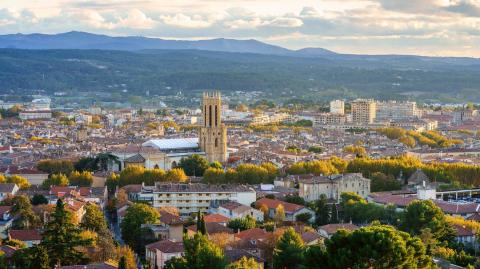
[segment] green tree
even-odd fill
[[[82,219],[81,226],[84,229],[93,231],[99,234],[104,234],[108,233],[108,226],[106,220],[102,211],[98,205],[94,204],[87,204],[85,207],[85,214]]]
[[[96,158],[90,157],[82,157],[75,163],[74,164],[74,169],[77,171],[82,171],[80,172],[87,171],[93,172],[95,171],[99,168],[97,166]]]
[[[33,247],[29,248],[20,249],[15,252],[12,257],[12,261],[15,267],[21,269],[48,269],[52,268],[50,265],[50,261],[48,253],[46,249],[40,245],[38,245]]]
[[[44,196],[41,194],[35,194],[32,198],[32,202],[31,200],[32,205],[48,204],[48,199]]]
[[[178,164],[178,168],[182,168],[186,175],[191,176],[203,176],[204,172],[209,168],[209,164],[207,160],[203,157],[197,154],[194,154],[190,156],[185,158],[182,158]]]
[[[226,181],[225,177],[225,173],[223,169],[210,167],[206,170],[205,171],[203,177],[203,182],[207,183],[216,184],[220,184],[225,182]]]
[[[12,215],[16,216],[12,226],[16,229],[28,229],[33,228],[38,226],[42,223],[39,218],[33,211],[32,206],[28,197],[24,195],[17,195],[12,200],[13,204],[12,209]]]
[[[127,209],[125,216],[121,224],[121,231],[122,237],[126,244],[131,247],[134,251],[139,252],[143,251],[144,245],[143,247],[141,237],[142,233],[141,224],[148,224],[157,223],[160,216],[157,210],[150,206],[146,204],[136,203]]]
[[[226,268],[227,269],[261,269],[257,262],[254,258],[246,258],[244,255],[241,259],[228,265]]]
[[[299,268],[303,262],[303,253],[304,247],[303,242],[299,234],[297,234],[293,228],[289,227],[286,230],[280,238],[275,247],[273,253],[273,269],[282,269],[287,268],[292,269]]]
[[[318,200],[316,200],[314,204],[315,216],[315,224],[319,226],[325,225],[329,223],[330,223],[330,213],[329,208],[327,203],[327,199],[325,194],[321,194]]]
[[[237,230],[243,231],[249,229],[255,228],[256,226],[256,221],[254,218],[249,215],[245,216],[247,217],[241,218],[237,218],[231,219],[228,223],[228,227],[235,231],[239,231]]]
[[[222,249],[217,246],[209,240],[207,235],[204,235],[200,233],[196,233],[193,237],[189,238],[185,236],[184,239],[185,259],[189,267],[187,267],[193,269],[224,269],[226,265],[226,261]]]
[[[69,185],[69,181],[66,175],[62,174],[53,174],[43,181],[42,186],[43,188],[48,189],[52,186],[67,186]]]
[[[68,177],[68,179],[71,185],[83,187],[87,186],[88,188],[93,182],[93,177],[91,173],[92,172],[86,171],[81,172],[75,171],[73,171]]]
[[[122,256],[119,261],[118,265],[118,269],[127,269],[126,258],[123,256]]]
[[[67,175],[71,173],[74,169],[73,163],[71,161],[63,160],[54,160],[48,159],[46,160],[42,160],[37,163],[37,169],[38,169],[51,175],[52,174],[65,174]]]
[[[218,161],[213,161],[215,162],[211,162],[209,166],[210,167],[212,168],[223,169],[223,165]]]
[[[351,268],[435,268],[432,258],[426,254],[425,247],[419,239],[411,236],[407,233],[399,231],[391,226],[381,225],[372,225],[360,229],[353,232],[349,232],[345,230],[341,230],[325,241],[325,250],[313,252],[318,256],[313,257],[307,251],[308,258],[306,259],[310,264],[314,260],[326,268],[338,269]]]
[[[42,240],[40,246],[45,248],[49,256],[50,264],[51,268],[57,265],[68,265],[83,264],[88,261],[88,257],[78,250],[78,247],[90,246],[91,242],[90,240],[82,239],[80,235],[81,229],[73,222],[73,218],[70,213],[66,211],[63,201],[60,198],[57,202],[55,210],[51,215],[51,219],[45,227],[45,229],[42,235]]]
[[[291,203],[299,205],[305,205],[306,203],[304,199],[297,194],[292,194],[294,195],[286,195],[285,198],[285,202]]]
[[[401,224],[400,225],[401,229],[413,235],[421,235],[424,229],[428,228],[433,235],[434,238],[440,242],[452,242],[455,236],[455,232],[451,226],[448,223],[442,210],[430,200],[417,200],[410,203],[405,209]]]

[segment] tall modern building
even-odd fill
[[[410,119],[418,116],[418,114],[416,102],[404,101],[406,102],[398,101],[387,101],[383,102],[376,102],[376,120],[397,120]]]
[[[356,123],[370,124],[373,123],[376,117],[376,104],[375,100],[371,99],[356,99],[351,103],[352,119],[353,122]]]
[[[207,160],[211,162],[216,161],[225,162],[227,158],[227,127],[222,123],[221,116],[222,107],[221,96],[219,92],[210,93],[206,92],[203,96],[202,108],[203,124],[200,128],[199,137],[199,145],[201,150],[205,152]]]
[[[330,102],[330,113],[334,114],[338,114],[343,115],[345,110],[345,105],[343,100],[334,100]]]

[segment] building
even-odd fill
[[[328,199],[339,200],[341,194],[345,192],[353,192],[365,198],[370,194],[370,179],[365,178],[359,173],[349,173],[349,174],[325,176],[318,176],[308,175],[298,179],[299,185],[299,196],[309,202],[312,201],[318,200],[323,193]]]
[[[52,112],[49,110],[31,110],[33,111],[28,110],[30,111],[21,111],[19,114],[19,118],[22,120],[28,120],[47,119],[51,119],[52,117]]]
[[[2,201],[6,198],[10,196],[14,196],[19,190],[19,187],[14,183],[0,183],[0,201]]]
[[[351,104],[352,120],[354,123],[358,123],[369,124],[373,123],[376,117],[376,102],[372,99],[358,99],[350,103]]]
[[[215,206],[222,201],[235,201],[243,205],[250,206],[256,199],[256,193],[253,188],[243,185],[229,185],[193,184],[169,183],[158,183],[154,186],[146,186],[142,185],[140,192],[134,192],[129,194],[130,200],[147,202],[156,208],[165,207],[174,207],[178,209],[181,216],[188,216],[199,211],[204,213],[209,211],[210,207]]]
[[[334,100],[330,102],[330,113],[334,114],[338,114],[343,115],[345,112],[345,104],[343,100]]]
[[[215,92],[213,93],[204,93],[203,96],[202,108],[203,126],[200,127],[199,136],[199,146],[205,154],[208,161],[211,162],[217,161],[224,162],[227,160],[227,127],[222,123],[221,114],[221,96],[219,92]]]
[[[376,120],[382,121],[383,120],[398,120],[411,119],[417,117],[419,113],[417,109],[416,102],[404,101],[406,102],[396,101],[388,101],[382,102],[378,101],[380,102],[376,102]]]
[[[312,216],[311,219],[312,221],[314,219],[315,213],[309,209],[304,206],[290,203],[279,200],[277,200],[266,198],[262,198],[256,201],[256,206],[259,208],[265,205],[268,209],[268,215],[270,218],[274,218],[277,212],[277,209],[280,205],[283,206],[285,214],[285,221],[296,221],[296,216],[304,213],[308,213]]]
[[[313,123],[313,127],[318,128],[322,127],[326,125],[333,125],[344,124],[346,121],[346,117],[344,114],[328,113],[319,113],[321,114],[316,114],[314,117]]]
[[[339,230],[341,229],[349,231],[353,231],[359,229],[360,227],[350,223],[340,224],[342,223],[337,223],[333,224],[329,224],[318,227],[318,232],[321,236],[325,238],[329,238]]]
[[[39,231],[37,230],[10,230],[8,234],[8,239],[11,240],[17,240],[21,241],[25,243],[27,247],[32,247],[32,246],[40,244],[42,237]]]
[[[184,247],[183,242],[179,241],[167,240],[163,240],[147,245],[146,247],[145,258],[151,268],[155,268],[162,269],[167,261],[175,257],[179,258],[183,256],[184,251]]]
[[[63,266],[59,268],[61,269],[117,269],[118,267],[108,262],[105,262],[101,263],[84,265],[77,265]]]
[[[244,218],[248,216],[252,217],[258,221],[262,222],[264,218],[264,214],[260,211],[249,206],[244,205],[234,201],[230,201],[228,202],[220,205],[217,210],[217,213],[223,216],[227,217],[231,219],[236,218]]]

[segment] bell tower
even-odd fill
[[[218,161],[224,163],[227,159],[227,127],[222,123],[221,116],[221,97],[220,92],[204,92],[203,94],[202,109],[203,123],[200,128],[199,137],[199,144],[201,149],[205,152],[207,160],[210,162]]]

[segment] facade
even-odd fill
[[[46,119],[51,119],[52,117],[52,112],[49,110],[42,110],[44,111],[38,110],[34,110],[36,111],[23,111],[19,113],[19,118],[22,120],[27,120]]]
[[[373,123],[376,117],[376,102],[372,99],[357,99],[351,103],[352,119],[353,122],[356,123],[370,124]]]
[[[156,208],[165,207],[174,207],[178,209],[181,216],[188,216],[199,211],[204,213],[208,212],[211,206],[222,201],[235,201],[243,205],[248,206],[256,200],[256,191],[250,187],[243,185],[221,185],[199,184],[162,183],[158,183],[154,186],[142,186],[141,191],[136,193],[129,194],[130,199],[134,200],[147,202]]]
[[[345,112],[345,104],[343,100],[334,100],[330,102],[330,113],[343,115]]]
[[[170,240],[163,240],[150,244],[146,246],[145,258],[149,264],[151,268],[155,268],[162,269],[167,261],[175,257],[178,258],[182,257],[184,250],[183,242],[174,241]]]
[[[256,207],[261,208],[259,207],[265,206],[269,209],[267,213],[270,218],[274,218],[280,205],[284,208],[285,216],[285,221],[296,221],[296,216],[305,213],[309,213],[311,216],[311,221],[313,221],[315,217],[315,212],[309,209],[304,206],[290,203],[279,200],[277,200],[266,198],[260,198],[256,203]]]
[[[199,147],[205,154],[208,161],[211,162],[217,161],[224,162],[227,160],[227,127],[222,123],[221,114],[221,110],[222,106],[221,101],[221,96],[219,92],[215,92],[213,93],[204,93],[202,107],[203,124],[200,128],[199,137]]]
[[[250,216],[258,221],[263,221],[264,219],[264,213],[259,210],[253,208],[249,206],[244,205],[237,202],[232,201],[223,204],[218,207],[217,213],[223,216],[227,217],[231,219],[238,218],[244,218],[248,216]]]
[[[376,120],[397,120],[410,119],[418,116],[418,114],[416,102],[404,101],[406,102],[396,101],[388,101],[384,102],[376,102]]]
[[[341,194],[345,192],[353,192],[365,198],[370,194],[370,179],[365,178],[359,173],[350,173],[350,174],[326,176],[310,176],[307,178],[298,178],[299,186],[299,196],[303,198],[308,202],[318,200],[322,194],[326,195],[327,199],[339,200]]]
[[[314,116],[313,125],[313,126],[317,128],[326,125],[331,125],[344,124],[346,121],[346,117],[344,114],[330,113],[321,113]]]

